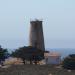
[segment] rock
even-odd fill
[[[69,72],[71,72],[71,70],[66,70]]]

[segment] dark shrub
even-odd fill
[[[0,64],[3,65],[3,61],[4,62],[7,57],[8,59],[8,54],[9,54],[7,50],[8,49],[5,49],[0,46]]]
[[[44,59],[44,51],[41,50],[33,47],[29,46],[26,47],[25,45],[24,47],[22,47],[18,49],[14,52],[13,51],[11,55],[14,57],[21,58],[22,59],[24,64],[25,64],[25,60],[31,61],[30,62],[31,65],[33,60],[35,63],[36,61],[36,65],[38,60],[39,61],[43,59]]]
[[[72,54],[70,55],[64,59],[63,63],[63,67],[66,69],[69,69],[74,70],[75,68],[75,54]]]

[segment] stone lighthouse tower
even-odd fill
[[[30,28],[30,42],[29,40],[30,44],[29,42],[30,46],[32,46],[45,51],[44,36],[43,33],[42,21],[36,20],[35,21],[31,21],[30,24],[31,25]]]

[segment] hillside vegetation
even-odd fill
[[[75,70],[74,70],[70,72],[69,72],[66,70],[62,68],[56,68],[55,66],[47,65],[14,65],[8,68],[0,68],[0,75],[75,75]]]

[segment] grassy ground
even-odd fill
[[[4,69],[5,68],[0,68],[0,75],[75,75],[75,70],[71,71],[73,72],[68,72],[67,70],[60,68],[56,68],[50,65],[14,65],[8,68],[6,68]]]

